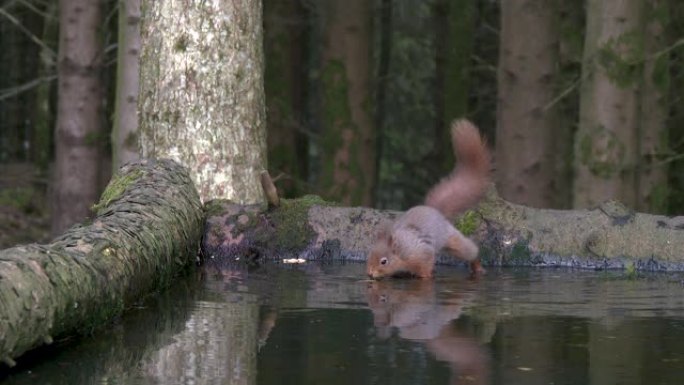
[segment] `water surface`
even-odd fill
[[[440,267],[434,280],[396,280],[372,282],[365,279],[363,264],[308,264],[300,265],[271,265],[248,271],[242,268],[208,268],[180,280],[171,288],[140,306],[112,325],[89,337],[63,343],[59,348],[43,350],[20,362],[20,367],[12,372],[0,372],[4,384],[467,384],[681,384],[684,377],[684,305],[682,277],[658,275],[630,279],[619,273],[549,269],[490,270],[483,278],[473,281],[460,269]]]

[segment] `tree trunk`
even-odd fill
[[[11,366],[15,357],[30,349],[63,337],[90,332],[94,328],[109,322],[144,295],[169,283],[173,277],[196,261],[196,254],[202,226],[202,208],[197,192],[185,169],[172,161],[160,160],[128,165],[111,181],[97,206],[97,215],[92,224],[73,228],[47,245],[26,245],[0,251],[0,320],[0,359]]]
[[[435,161],[434,167],[439,176],[446,175],[454,168],[454,155],[451,142],[444,139],[450,137],[449,128],[454,119],[466,117],[468,112],[468,100],[470,88],[469,78],[474,39],[475,1],[471,0],[461,0],[457,1],[439,0],[435,5],[436,32],[435,37],[436,63],[436,93],[435,97],[436,113],[436,126],[434,138],[433,137]]]
[[[555,5],[558,9],[558,23],[557,28],[559,32],[558,62],[556,67],[557,77],[554,100],[549,103],[550,107],[556,109],[557,122],[553,132],[553,150],[555,163],[554,176],[554,199],[556,203],[553,207],[559,209],[568,209],[572,207],[573,166],[574,136],[579,118],[579,91],[585,23],[585,13],[584,2],[564,1],[556,1]]]
[[[684,271],[684,257],[681,252],[684,247],[684,217],[669,217],[636,213],[611,200],[592,210],[560,210],[538,209],[508,203],[492,193],[480,205],[479,210],[467,213],[457,221],[457,228],[477,241],[484,264],[492,266],[560,266],[595,269],[617,269],[663,271]],[[244,260],[282,258],[293,256],[309,259],[340,259],[364,261],[372,245],[379,224],[397,218],[398,212],[332,206],[311,197],[293,201],[284,200],[280,208],[266,213],[258,212],[253,208],[223,203],[211,208],[203,241],[203,252],[218,259],[225,258]],[[457,264],[454,257],[441,253],[436,262],[443,264]]]
[[[639,153],[637,173],[638,182],[637,186],[636,209],[642,211],[657,213],[664,213],[667,209],[668,181],[668,164],[662,161],[668,153],[667,127],[666,123],[669,111],[668,100],[669,77],[668,73],[670,65],[669,54],[659,52],[666,48],[666,40],[665,29],[666,21],[662,18],[668,14],[667,2],[663,0],[648,0],[645,5],[644,20],[644,53],[645,57],[643,79],[639,100],[639,128],[638,135]]]
[[[326,0],[324,4],[325,30],[321,76],[323,123],[324,127],[321,133],[321,162],[324,166],[321,172],[319,186],[325,196],[348,204],[372,206],[374,202],[374,187],[377,179],[376,172],[375,145],[376,137],[370,106],[371,98],[370,83],[371,63],[370,59],[371,27],[371,9],[372,3],[365,0]]]
[[[259,183],[259,173],[266,168],[266,145],[263,77],[262,25],[261,2],[176,2],[148,0],[142,2],[143,20],[141,28],[142,46],[141,58],[140,141],[143,157],[170,157],[188,166],[204,202],[213,198],[224,198],[243,203],[265,202]]]
[[[304,7],[296,0],[266,0],[264,4],[264,42],[266,62],[265,75],[265,96],[266,94],[269,167],[271,175],[285,174],[285,180],[278,183],[283,195],[289,197],[301,195],[308,180],[308,139],[304,131],[304,116],[306,105],[307,64],[306,59],[306,15]]]
[[[41,83],[37,88],[35,98],[36,107],[32,139],[32,160],[42,171],[46,171],[52,158],[52,146],[55,123],[54,94],[55,85],[53,81],[56,77],[55,73],[56,69],[55,63],[57,59],[57,40],[59,25],[57,21],[58,11],[58,2],[48,2],[43,10],[44,14],[43,28],[41,34],[44,45],[40,53],[40,67],[38,71]]]
[[[56,150],[56,176],[55,180],[52,230],[54,234],[60,233],[73,224],[82,221],[90,215],[90,206],[97,200],[100,154],[101,117],[102,103],[101,68],[102,49],[99,32],[102,23],[101,14],[101,2],[84,0],[62,0],[59,7],[60,17],[60,38],[58,68],[58,100],[57,121],[55,134]]]
[[[670,109],[670,114],[668,118],[668,135],[672,153],[664,160],[668,162],[669,175],[668,175],[670,191],[668,195],[668,212],[673,213],[684,213],[684,157],[676,154],[684,154],[684,115],[684,74],[681,70],[681,66],[674,64],[684,62],[684,45],[680,43],[684,33],[684,2],[676,1],[670,1],[668,13],[670,21],[667,32],[667,45],[673,48],[670,52],[672,64],[668,74],[671,85],[668,97]]]
[[[21,32],[18,26],[8,21],[10,17],[20,24],[18,18],[14,15],[19,7],[15,4],[10,3],[1,10],[7,14],[0,14],[0,47],[0,69],[3,75],[0,79],[0,90],[6,91],[0,94],[0,161],[17,161],[21,159],[21,136],[22,109],[20,96],[16,91],[12,91],[20,86],[22,82],[22,74],[21,59],[24,46]]]
[[[639,0],[589,0],[587,6],[587,25],[583,60],[579,126],[575,142],[575,161],[574,206],[580,208],[592,206],[608,199],[618,199],[630,207],[635,207],[636,199],[635,173],[637,141],[637,91],[643,75],[638,64],[641,59],[639,21],[641,9]]]
[[[392,53],[393,37],[393,0],[380,0],[377,20],[378,49],[377,53],[378,59],[375,90],[375,101],[374,119],[373,123],[376,131],[375,152],[375,158],[376,182],[374,183],[373,200],[376,207],[382,204],[380,193],[382,186],[381,169],[383,161],[383,156],[385,148],[384,143],[386,139],[386,126],[388,106],[388,99],[390,69]]]
[[[539,207],[556,207],[556,195],[554,179],[556,165],[554,143],[558,121],[555,107],[551,103],[555,96],[559,39],[555,3],[542,0],[509,0],[501,2],[501,37],[498,74],[498,110],[495,154],[498,184],[502,197],[513,202]]]
[[[141,15],[140,0],[119,0],[118,45],[115,110],[112,131],[112,146],[113,166],[114,172],[124,164],[136,160],[140,157],[138,141],[138,116],[137,111],[139,87],[139,58],[141,46],[140,39],[140,23]]]

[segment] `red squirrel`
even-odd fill
[[[370,278],[379,279],[384,277],[408,275],[423,278],[430,278],[433,274],[436,254],[444,247],[454,256],[469,262],[471,271],[478,274],[484,272],[477,257],[478,247],[455,228],[449,219],[475,205],[484,194],[490,182],[490,153],[476,126],[466,120],[457,120],[452,124],[451,131],[453,147],[458,160],[457,166],[452,173],[436,185],[428,192],[423,205],[413,207],[403,214],[392,224],[382,225],[367,261],[367,273]]]

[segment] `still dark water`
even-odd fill
[[[364,266],[359,264],[309,265],[273,265],[254,270],[208,269],[178,281],[176,285],[133,311],[105,330],[23,361],[20,368],[8,374],[0,372],[0,383],[5,384],[472,384],[684,384],[684,304],[682,276],[657,275],[628,280],[619,273],[560,270],[493,270],[477,281],[468,280],[464,270],[440,268],[435,281],[401,280],[371,283],[363,278]]]

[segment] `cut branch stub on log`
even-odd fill
[[[172,161],[164,160],[148,160],[124,166],[112,180],[96,206],[97,214],[91,224],[75,226],[49,244],[20,246],[0,251],[0,358],[11,367],[14,359],[26,351],[55,339],[88,332],[110,321],[127,307],[151,291],[170,284],[171,279],[196,261],[202,226],[202,206],[197,192],[185,168]]]
[[[618,268],[639,270],[684,271],[684,217],[666,217],[632,212],[616,202],[607,202],[594,210],[550,210],[530,208],[505,202],[493,192],[480,204],[478,210],[468,212],[457,220],[456,226],[465,234],[473,237],[481,247],[480,255],[486,266],[562,266],[598,269]],[[333,206],[317,198],[306,197],[299,200],[282,200],[282,206],[262,213],[256,208],[216,201],[207,219],[203,247],[205,255],[218,262],[277,259],[296,256],[308,259],[325,258],[364,261],[370,249],[379,224],[397,217],[398,212]],[[461,264],[442,252],[436,261],[441,264]]]

